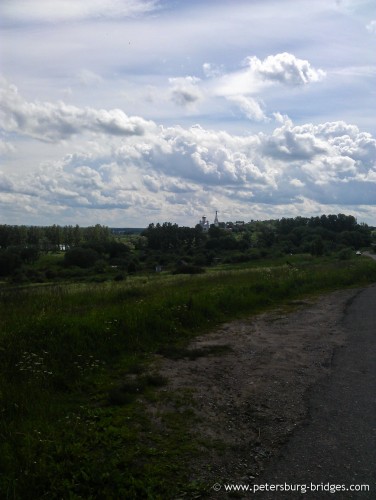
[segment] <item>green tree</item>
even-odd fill
[[[324,252],[324,247],[323,238],[322,240],[321,236],[316,236],[314,240],[312,241],[311,246],[311,254],[315,256],[322,256]]]

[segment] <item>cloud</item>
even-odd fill
[[[200,79],[192,76],[188,76],[183,78],[170,78],[169,81],[171,85],[172,83],[171,96],[172,100],[178,105],[183,107],[188,106],[195,104],[203,98],[202,93],[197,84],[200,82]]]
[[[80,70],[77,76],[78,76],[79,83],[85,87],[87,87],[96,86],[102,83],[103,83],[103,81],[102,77],[92,71],[85,69],[81,69],[83,70]]]
[[[144,175],[143,178],[143,183],[149,191],[156,193],[159,191],[160,187],[160,181],[156,178],[152,176],[148,175]]]
[[[376,20],[371,20],[366,26],[366,28],[369,32],[370,33],[374,35],[376,34]]]
[[[68,156],[61,161],[42,166],[31,178],[27,179],[28,193],[24,187],[23,192],[31,196],[37,196],[46,202],[62,206],[73,208],[98,209],[127,209],[134,203],[138,195],[133,190],[129,189],[129,182],[125,176],[118,177],[119,170],[117,166],[103,164],[95,167],[95,160],[91,166],[86,165],[88,158],[83,155],[80,163],[79,157]]]
[[[147,13],[155,9],[158,4],[157,0],[92,0],[88,2],[85,0],[55,0],[52,2],[48,0],[34,0],[31,2],[28,0],[3,0],[1,10],[3,19],[7,21],[23,22],[27,21],[44,22],[81,21],[87,19],[119,18],[120,17],[132,17]]]
[[[322,204],[339,203],[343,205],[354,204],[374,204],[376,200],[376,141],[370,134],[362,132],[355,126],[341,122],[330,122],[318,125],[308,124],[297,126],[285,118],[283,124],[270,134],[260,134],[241,136],[194,127],[187,129],[176,127],[161,129],[159,134],[148,141],[149,147],[139,143],[133,146],[140,154],[127,155],[137,159],[139,168],[149,171],[145,184],[150,191],[163,195],[164,190],[169,191],[168,186],[172,179],[181,185],[185,183],[189,185],[188,198],[194,198],[193,193],[204,190],[219,194],[231,205],[238,201],[244,203],[266,203],[271,205],[296,203],[302,196]]]
[[[295,178],[293,179],[291,179],[290,182],[291,185],[298,188],[304,187],[305,184],[300,180]]]
[[[256,177],[262,179],[264,174],[252,163],[252,159],[244,152],[238,151],[242,140],[224,132],[219,132],[202,129],[201,127],[193,127],[186,129],[179,127],[172,127],[162,130],[158,136],[154,138],[154,144],[143,156],[144,161],[157,172],[178,178],[210,185],[219,185],[223,183],[232,183],[239,184],[250,178]],[[246,140],[249,146],[258,142],[256,138],[251,137]],[[134,147],[144,149],[143,144],[138,144]]]
[[[241,111],[249,119],[255,121],[266,121],[267,118],[259,103],[254,98],[247,97],[240,95],[230,96],[229,95],[228,100],[236,104]]]
[[[16,150],[16,148],[10,143],[1,139],[0,140],[0,157],[5,156],[7,156],[15,152]]]
[[[215,64],[209,63],[204,63],[203,66],[203,71],[204,75],[208,78],[218,77],[222,75],[224,72],[224,68],[221,64],[221,66]]]
[[[376,202],[376,141],[370,134],[362,132],[355,126],[340,122],[330,122],[318,125],[308,124],[298,127],[288,120],[282,126],[277,128],[270,134],[258,134],[244,137],[202,129],[201,127],[164,129],[144,158],[148,167],[158,173],[160,187],[164,176],[187,181],[207,189],[215,188],[216,192],[231,192],[231,198],[273,204],[282,203],[289,204],[300,196],[315,199],[321,203],[337,202],[342,204],[357,203],[371,204]],[[370,192],[365,198],[363,190]]]
[[[57,141],[79,135],[79,142],[66,141],[65,148],[73,151],[58,160],[47,160],[36,169],[22,176],[3,173],[0,179],[1,203],[7,204],[13,195],[18,195],[23,204],[31,207],[36,206],[47,213],[49,205],[56,211],[79,211],[84,214],[94,210],[123,211],[149,217],[156,214],[171,214],[176,206],[184,213],[196,213],[201,207],[222,204],[237,213],[242,209],[250,213],[255,206],[285,207],[285,211],[291,210],[290,205],[309,200],[314,204],[346,207],[352,205],[373,206],[376,202],[376,142],[373,136],[354,125],[341,121],[296,125],[286,116],[276,112],[277,127],[272,131],[241,135],[201,127],[159,126],[140,117],[129,117],[120,110],[99,110],[92,108],[80,108],[60,103],[27,102],[18,93],[14,86],[4,84],[5,105],[0,113],[5,132],[17,133],[23,136],[52,141]],[[252,106],[256,100],[235,97],[233,104]],[[187,81],[195,87],[197,81]]]
[[[270,136],[265,139],[263,152],[267,155],[284,160],[294,160],[311,159],[319,154],[324,154],[328,153],[328,143],[319,138],[313,133],[303,128],[294,127],[291,121],[287,120],[282,127],[276,128]]]
[[[56,103],[42,102],[28,102],[21,97],[16,87],[8,83],[5,79],[0,79],[0,97],[3,103],[0,111],[0,115],[3,125],[3,130],[10,132],[15,132],[42,140],[53,142],[68,139],[73,136],[87,132],[107,134],[114,136],[140,136],[144,134],[146,129],[153,126],[152,122],[148,122],[139,117],[128,117],[121,109],[105,110],[99,110],[91,108],[81,108],[60,102]]]
[[[241,70],[228,73],[218,77],[215,85],[217,95],[249,95],[259,94],[266,88],[278,84],[288,87],[298,87],[322,81],[326,75],[324,71],[320,69],[316,69],[306,60],[300,59],[290,53],[285,52],[274,55],[270,55],[263,60],[255,56],[250,56],[245,59],[244,66]]]
[[[11,179],[8,178],[4,173],[0,171],[0,193],[3,192],[12,192],[14,189],[14,184]]]
[[[277,82],[286,85],[304,85],[309,83],[321,81],[325,77],[325,73],[322,69],[315,70],[308,61],[297,58],[292,54],[286,52],[269,56],[262,61],[254,56],[247,58],[246,61],[250,72],[265,81],[270,82]]]

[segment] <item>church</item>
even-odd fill
[[[200,226],[202,227],[205,232],[209,230],[210,225],[209,220],[205,217],[207,216],[202,216],[202,218],[199,222]],[[218,215],[218,211],[216,211],[215,214],[214,225],[215,227],[219,227]]]

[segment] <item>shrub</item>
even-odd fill
[[[111,258],[109,263],[111,266],[115,266],[118,268],[123,270],[127,270],[129,262],[126,258],[113,258],[112,260]]]
[[[106,271],[107,265],[106,261],[102,259],[100,259],[95,262],[94,267],[95,271],[99,273],[103,273]]]
[[[138,271],[140,267],[138,261],[134,259],[133,261],[129,262],[128,267],[127,265],[127,270],[130,274],[134,273]]]
[[[12,274],[17,268],[21,267],[22,263],[20,258],[18,254],[14,253],[10,249],[3,251],[1,251],[0,256],[0,276],[8,276]]]
[[[348,248],[343,248],[338,254],[338,258],[341,260],[350,260],[352,257],[353,253],[352,249]]]
[[[66,265],[71,266],[76,266],[84,268],[92,267],[99,258],[98,253],[94,250],[90,248],[75,247],[75,248],[69,250],[65,253],[64,257],[64,261]]]
[[[252,258],[246,253],[232,253],[230,256],[225,259],[225,262],[228,263],[241,263],[249,261]]]
[[[205,255],[201,253],[199,254],[197,254],[194,258],[194,264],[199,267],[204,266],[207,264],[207,259]]]
[[[23,262],[27,263],[31,263],[36,262],[39,256],[39,251],[37,247],[35,246],[29,246],[21,249],[20,254],[20,256]]]
[[[57,278],[58,275],[57,272],[52,269],[46,269],[45,274],[46,278],[49,279],[53,279]]]

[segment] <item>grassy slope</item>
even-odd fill
[[[225,320],[250,314],[293,298],[346,286],[376,282],[376,263],[364,258],[349,261],[315,260],[293,257],[288,265],[284,261],[269,263],[267,267],[243,267],[223,268],[200,276],[169,276],[136,277],[126,282],[95,285],[72,285],[43,288],[18,289],[1,293],[0,314],[0,398],[0,472],[0,498],[92,498],[172,498],[180,491],[199,490],[201,485],[191,484],[184,465],[186,456],[193,457],[198,452],[200,443],[195,443],[188,432],[193,419],[189,409],[189,394],[172,394],[155,390],[165,382],[148,368],[148,360],[153,353],[176,346],[174,352],[184,352],[184,346],[192,336]],[[167,397],[172,412],[150,419],[144,411],[143,401]]]

